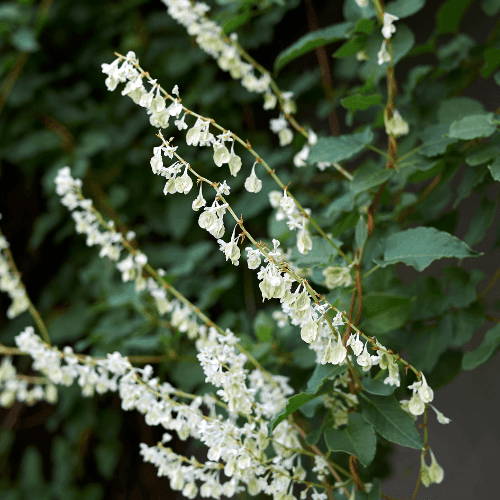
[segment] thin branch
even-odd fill
[[[333,106],[334,96],[333,83],[331,75],[331,71],[325,46],[323,45],[316,48],[315,51],[318,62],[320,66],[323,86],[326,98]],[[305,0],[309,31],[316,31],[319,27],[318,20],[314,8],[312,0]],[[328,115],[330,131],[333,136],[338,136],[340,132],[338,119],[334,109],[332,108]]]

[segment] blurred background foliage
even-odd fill
[[[296,197],[331,224],[338,222],[336,235],[352,230],[357,221],[330,203],[334,195],[342,193],[337,172],[293,168],[291,159],[305,139],[296,136],[292,145],[280,149],[277,138],[269,132],[269,120],[278,113],[263,111],[261,96],[249,93],[220,69],[168,15],[162,2],[151,0],[71,0],[20,0],[0,3],[0,164],[2,229],[9,242],[31,298],[46,321],[53,343],[97,356],[116,350],[128,355],[155,354],[167,357],[156,368],[160,376],[188,391],[204,392],[204,377],[188,339],[159,318],[151,300],[134,292],[133,283],[123,284],[112,263],[103,259],[74,232],[74,223],[56,195],[53,182],[59,168],[69,164],[75,177],[83,178],[83,191],[107,217],[137,234],[136,241],[154,267],[162,267],[178,289],[222,327],[232,328],[261,362],[291,377],[293,387],[301,388],[314,366],[314,356],[291,326],[276,330],[271,314],[278,306],[261,303],[256,278],[243,261],[238,268],[227,265],[213,238],[198,227],[196,214],[190,209],[193,196],[162,196],[163,183],[150,172],[149,159],[159,142],[145,112],[128,99],[106,90],[100,64],[113,61],[115,52],[135,51],[143,67],[168,90],[178,84],[184,104],[249,140],[273,169],[278,167],[281,181],[303,187]],[[122,413],[117,395],[83,399],[78,387],[61,388],[57,406],[40,403],[31,408],[18,404],[0,414],[0,500],[35,499],[174,498],[165,478],[157,478],[155,467],[141,461],[138,442],[156,443],[162,431],[144,425],[139,415]],[[442,99],[460,94],[478,80],[499,81],[497,35],[485,47],[466,34],[455,35],[471,2],[447,2],[456,17],[440,14],[438,1],[409,22],[419,26],[409,65],[405,61],[396,69],[403,105],[431,116]],[[265,67],[271,69],[277,55],[308,30],[305,4],[297,0],[214,0],[211,16],[229,32],[237,28],[240,43]],[[325,97],[314,51],[282,69],[277,80],[282,89],[294,91],[299,107],[299,122],[328,133],[328,113],[336,105],[342,131],[373,120],[383,130],[382,110],[374,108],[351,115],[337,105],[351,87],[364,84],[358,74],[361,63],[353,55],[331,62],[337,92],[333,101]],[[233,206],[255,238],[288,238],[286,224],[274,221],[267,194],[277,186],[268,181],[257,196],[242,190],[244,175],[231,180]],[[453,233],[458,223],[450,185],[446,183],[413,216],[415,220],[432,218],[436,200],[442,201],[431,225]],[[229,175],[213,165],[211,151],[185,148],[181,136],[176,141],[182,156],[204,175],[218,181]],[[27,312],[12,321],[6,321],[7,297],[1,295],[0,341],[7,346],[31,320]],[[314,2],[321,26],[343,21],[342,2]],[[371,290],[402,290],[402,280],[388,268],[366,282]],[[451,268],[436,295],[440,297],[453,281],[460,297],[470,281]],[[472,185],[487,200],[485,176],[464,183],[462,198],[469,197]],[[437,169],[413,171],[410,183],[428,180]],[[386,461],[375,464],[379,478],[390,474]],[[391,349],[402,348],[407,338],[390,336]],[[461,360],[447,353],[452,378]],[[175,442],[171,448],[189,455],[198,451]],[[445,172],[456,174],[463,158],[457,158]],[[488,34],[495,21],[481,11]],[[18,367],[29,373],[29,360],[18,359]],[[413,96],[415,85],[427,74],[428,78]],[[249,172],[252,162],[243,156],[244,172]],[[481,317],[481,311],[471,310],[470,318]],[[429,76],[425,64],[437,65]],[[483,276],[471,276],[474,286]],[[432,286],[421,282],[423,291]],[[407,72],[418,63],[420,69]]]

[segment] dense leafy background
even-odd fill
[[[293,168],[291,158],[304,141],[297,136],[293,145],[279,149],[277,138],[268,133],[268,119],[276,115],[263,111],[259,96],[247,92],[218,67],[167,14],[162,4],[153,0],[45,2],[49,14],[39,22],[36,3],[28,0],[0,3],[0,77],[5,83],[20,60],[24,63],[0,116],[0,157],[2,229],[7,236],[30,295],[46,319],[54,342],[97,355],[115,350],[128,354],[168,354],[170,361],[157,366],[161,376],[188,390],[204,390],[203,376],[187,340],[156,318],[153,304],[133,292],[133,285],[123,285],[117,273],[75,234],[72,220],[54,193],[53,180],[59,167],[69,164],[75,175],[84,179],[84,193],[105,213],[137,232],[137,241],[154,266],[164,267],[177,288],[224,327],[232,327],[262,362],[290,377],[297,391],[304,390],[315,360],[292,327],[278,330],[270,315],[277,305],[262,304],[254,274],[242,263],[238,269],[227,265],[214,240],[198,227],[189,196],[162,197],[162,184],[150,173],[149,158],[158,141],[143,109],[105,87],[100,65],[113,59],[113,52],[135,50],[145,68],[168,89],[178,83],[185,104],[247,138],[285,181],[304,187],[297,195],[339,239],[351,240],[360,216],[352,211],[369,203],[367,188],[374,192],[388,177],[376,155],[370,153],[347,164],[349,169],[357,168],[351,194],[340,185],[336,172]],[[394,174],[380,204],[381,228],[371,238],[364,258],[387,258],[376,243],[399,228],[390,219],[404,217],[409,228],[421,224],[458,236],[487,258],[497,255],[500,240],[492,236],[498,224],[499,136],[483,119],[498,107],[499,43],[495,24],[498,7],[494,1],[450,0],[432,3],[406,21],[409,27],[398,29],[400,62],[396,75],[400,89],[398,104],[413,133],[401,140],[400,152],[408,151],[420,140],[427,142],[416,162]],[[161,432],[143,424],[140,416],[122,413],[118,399],[110,396],[83,400],[77,388],[62,389],[58,405],[15,406],[1,414],[0,455],[0,499],[49,498],[158,498],[170,495],[167,480],[157,479],[155,469],[140,461],[138,442],[155,443]],[[394,350],[409,350],[411,362],[430,375],[428,380],[436,389],[456,378],[462,366],[461,346],[467,345],[476,329],[484,326],[484,311],[494,314],[494,301],[479,302],[476,291],[486,284],[479,267],[492,276],[496,263],[482,259],[434,261],[422,276],[402,264],[386,267],[365,280],[370,293],[366,296],[363,329],[380,337]],[[307,31],[304,6],[297,1],[216,1],[214,15],[228,30],[237,29],[240,43],[267,68],[279,68],[279,86],[296,92],[301,123],[310,123],[328,139],[328,112],[335,105],[343,134],[351,133],[362,124],[375,122],[374,132],[379,141],[383,136],[384,73],[356,62],[352,47],[346,47],[341,36],[327,38],[337,92],[334,103],[326,100],[313,50],[290,62],[282,54]],[[268,180],[259,196],[242,191],[243,175],[232,181],[235,212],[242,213],[253,236],[287,238],[285,225],[274,222],[266,194],[276,186]],[[321,27],[344,21],[341,2],[315,2]],[[494,328],[477,355],[465,354],[463,367],[469,370],[491,358],[497,346]],[[228,176],[215,169],[209,152],[184,149],[186,158],[216,179]],[[26,313],[10,323],[2,315],[0,341],[7,345],[31,319]],[[356,40],[355,49],[365,47],[373,59],[380,45],[379,32],[365,27]],[[378,443],[379,461],[363,472],[388,477],[390,442]],[[415,202],[420,191],[441,171],[441,181],[431,195],[409,214],[403,211]],[[408,182],[410,186],[402,196],[401,214],[392,212],[391,197]],[[312,267],[323,262],[321,253],[304,257],[302,265]],[[348,309],[349,296],[334,291],[331,298]],[[453,121],[453,133],[439,142],[431,142],[441,130],[448,130]],[[460,121],[471,114],[477,116],[474,130]],[[175,442],[174,447],[188,455],[200,451]],[[461,150],[467,140],[492,136],[486,143],[478,141]],[[376,72],[371,88],[362,88],[372,69]],[[323,416],[317,413],[311,424],[321,426]],[[354,23],[357,17],[347,10],[346,19]],[[1,295],[2,308],[6,311],[8,299]],[[29,371],[24,359],[18,365]],[[412,320],[412,331],[403,327]]]

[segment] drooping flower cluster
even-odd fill
[[[141,74],[134,65],[139,63],[134,52],[129,51],[125,59],[119,57],[109,64],[101,64],[103,73],[108,75],[105,82],[108,90],[114,91],[119,83],[126,83],[125,87],[122,91],[122,95],[127,95],[137,104],[147,109],[151,125],[157,128],[168,128],[170,117],[177,117],[176,125],[182,128],[182,120],[178,120],[183,108],[179,101],[178,87],[176,85],[171,93],[177,97],[167,106],[165,98],[161,93],[159,84],[154,80],[150,80],[151,88],[148,92],[143,83],[143,79],[145,75]]]
[[[5,253],[5,249],[9,248],[9,244],[3,235],[0,232],[0,291],[7,293],[12,301],[7,311],[7,318],[12,319],[24,312],[29,308],[29,300],[24,286],[20,278],[14,275],[9,265],[7,257]]]
[[[198,356],[208,381],[218,387],[219,401],[212,395],[198,396],[179,391],[168,383],[162,383],[154,376],[152,367],[148,365],[143,368],[133,367],[127,358],[116,352],[103,359],[95,359],[89,356],[77,355],[68,346],[61,351],[44,343],[34,332],[33,327],[28,327],[15,338],[18,347],[33,358],[33,366],[56,385],[70,385],[76,380],[85,396],[112,391],[119,392],[123,410],[136,410],[143,414],[147,425],[161,425],[166,431],[161,442],[154,446],[141,443],[141,454],[145,461],[153,463],[158,469],[158,475],[168,477],[174,490],[180,491],[188,498],[194,498],[199,492],[202,496],[219,499],[221,495],[230,496],[245,489],[254,495],[263,492],[279,500],[289,495],[296,484],[305,481],[306,472],[301,463],[300,451],[302,447],[296,431],[286,420],[274,429],[272,440],[273,460],[268,458],[268,420],[283,408],[289,395],[293,392],[289,386],[286,377],[269,375],[257,368],[249,372],[245,367],[248,360],[245,354],[237,353],[234,347],[238,340],[229,329],[224,336],[211,326],[195,343],[199,351]],[[178,454],[163,445],[172,439],[171,432],[176,432],[180,439],[194,438],[207,445],[207,460],[204,464]],[[318,461],[314,470],[320,480],[328,473],[325,461],[320,468]],[[216,405],[226,406],[232,418],[224,418],[216,412]],[[0,373],[4,377],[10,378],[10,370],[4,360]],[[238,415],[244,417],[240,424],[235,423]],[[305,489],[300,498],[307,498]]]
[[[5,355],[0,364],[0,407],[10,407],[16,400],[26,404],[31,405],[39,401],[44,400],[50,403],[55,403],[57,400],[57,390],[54,384],[50,383],[46,384],[34,383],[19,377],[17,371],[10,358]],[[29,388],[30,384],[33,387]]]
[[[124,282],[133,281],[137,292],[147,289],[155,301],[160,316],[172,312],[171,324],[180,331],[188,333],[192,338],[196,337],[199,326],[194,318],[193,312],[186,306],[175,300],[168,300],[166,289],[153,278],[144,276],[144,269],[147,263],[147,256],[138,250],[133,253],[129,253],[120,261],[121,252],[125,247],[125,242],[136,236],[131,231],[125,237],[114,228],[113,221],[105,222],[92,207],[92,200],[83,198],[81,191],[81,180],[72,178],[69,167],[64,167],[59,172],[55,180],[57,193],[62,197],[60,201],[72,211],[72,216],[76,223],[76,231],[87,235],[87,246],[100,245],[101,249],[99,253],[100,257],[107,257],[115,262]],[[157,270],[160,276],[164,275],[164,270]],[[103,226],[104,230],[99,229]]]
[[[264,100],[264,109],[274,109],[278,100],[271,87],[271,77],[269,73],[261,68],[261,76],[256,76],[253,64],[244,61],[240,54],[242,50],[237,43],[237,33],[232,33],[228,38],[224,33],[222,27],[205,16],[210,9],[205,3],[193,2],[186,0],[161,0],[166,6],[169,14],[173,19],[186,28],[189,35],[194,36],[198,45],[207,53],[215,59],[222,70],[229,72],[232,78],[240,81],[244,88],[251,92],[263,94]],[[293,92],[280,92],[283,113],[289,114],[296,112],[296,107],[293,101]],[[277,130],[271,124],[271,130],[278,134],[281,146],[291,143],[294,133],[287,127],[286,120],[285,125]]]

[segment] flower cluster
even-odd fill
[[[105,81],[108,90],[114,91],[119,83],[127,83],[121,95],[127,95],[137,104],[147,109],[151,125],[157,128],[168,128],[170,117],[177,117],[176,125],[180,128],[182,127],[183,119],[179,120],[179,116],[183,110],[180,100],[177,86],[171,91],[176,97],[172,99],[171,105],[167,106],[165,98],[161,93],[159,84],[154,80],[150,80],[151,88],[149,91],[144,87],[143,80],[144,75],[136,68],[138,61],[134,52],[130,51],[125,59],[119,57],[109,64],[101,64],[103,73],[108,75]]]
[[[307,228],[308,220],[299,209],[292,198],[288,196],[286,189],[282,192],[274,190],[269,193],[270,205],[276,209],[276,221],[287,220],[287,225],[290,230],[297,230],[297,248],[300,253],[306,255],[312,248],[312,240],[309,232]],[[310,209],[305,208],[305,213],[310,216]]]
[[[119,392],[123,410],[136,410],[143,414],[147,425],[161,425],[166,431],[161,442],[154,446],[141,443],[141,456],[158,467],[158,476],[169,476],[172,489],[181,491],[187,498],[194,498],[198,493],[218,499],[221,495],[230,496],[246,488],[253,495],[263,492],[279,500],[290,494],[295,484],[304,482],[307,473],[301,464],[300,451],[302,447],[296,432],[286,420],[276,427],[271,442],[268,436],[268,420],[283,408],[292,391],[286,377],[269,375],[257,368],[249,372],[244,366],[248,361],[246,355],[234,350],[238,340],[229,329],[224,335],[212,327],[205,330],[205,335],[197,340],[198,356],[208,381],[218,387],[219,401],[213,395],[197,396],[179,391],[168,383],[162,383],[154,376],[152,367],[148,365],[141,369],[132,366],[128,359],[116,352],[103,359],[95,359],[89,356],[76,355],[69,346],[61,351],[44,343],[34,332],[33,327],[28,327],[15,338],[18,347],[33,358],[33,366],[50,380],[52,384],[70,385],[76,380],[85,396],[112,391]],[[207,460],[204,464],[180,455],[162,445],[171,439],[171,432],[176,432],[180,439],[195,438],[207,446]],[[11,365],[4,361],[0,370],[1,380],[12,378]],[[320,468],[317,462],[314,471],[320,479],[328,474],[324,459]],[[224,418],[216,412],[216,405],[222,405],[234,418]],[[270,441],[273,448],[273,460],[267,457]],[[235,423],[238,415],[245,417],[241,423]],[[306,499],[307,488],[301,496]],[[220,476],[223,471],[226,481]]]
[[[14,275],[9,265],[9,262],[5,250],[9,248],[9,244],[3,235],[0,232],[0,290],[7,293],[11,299],[12,303],[7,310],[7,318],[12,319],[19,315],[28,309],[30,304],[25,288],[19,277]]]
[[[431,449],[430,451],[431,459],[431,465],[429,466],[425,463],[424,453],[422,453],[421,458],[421,481],[423,485],[427,487],[434,483],[438,484],[442,482],[444,478],[444,470],[438,463]]]
[[[253,65],[244,61],[241,55],[243,51],[237,43],[237,33],[232,33],[229,38],[225,35],[221,26],[206,17],[206,13],[210,10],[206,4],[187,0],[162,0],[166,6],[169,14],[173,19],[186,28],[189,35],[194,36],[198,45],[207,53],[215,59],[222,70],[229,72],[232,78],[240,81],[244,88],[251,92],[263,94],[264,98],[264,109],[274,109],[277,103],[277,98],[271,87],[271,75],[260,66],[261,76],[256,76]],[[271,124],[271,130],[278,134],[281,146],[289,144],[294,136],[292,132],[287,126],[286,121],[281,116],[277,121],[285,121],[284,125],[277,128]],[[293,101],[293,92],[280,92],[283,113],[289,114],[296,112],[296,107]]]
[[[30,405],[42,400],[52,403],[57,402],[57,390],[54,384],[50,383],[46,384],[32,383],[27,380],[20,378],[15,367],[9,357],[3,357],[0,367],[0,407],[10,407],[16,400],[25,404]],[[28,387],[33,384],[32,388]]]

